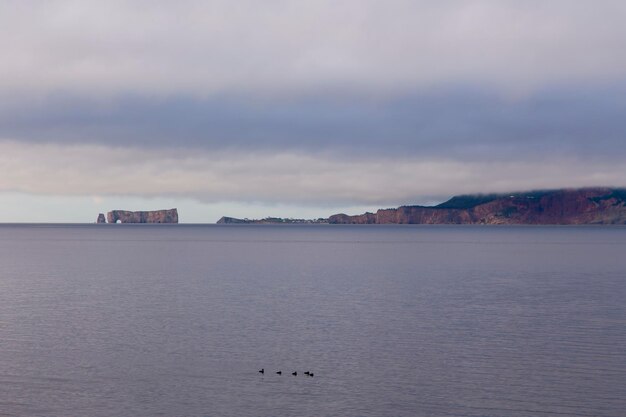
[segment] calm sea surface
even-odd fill
[[[0,416],[90,417],[131,416],[203,417],[208,416],[498,416],[567,416],[622,417],[626,415],[626,227],[336,226],[0,225]],[[305,371],[315,372],[313,378],[301,375]]]

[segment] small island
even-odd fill
[[[262,219],[250,219],[246,218],[242,219],[224,216],[217,221],[217,224],[328,224],[328,219],[324,218],[312,219],[295,219],[291,218],[269,217]]]

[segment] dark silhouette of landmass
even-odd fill
[[[328,223],[328,219],[321,218],[317,219],[299,219],[287,218],[269,217],[262,219],[242,219],[224,216],[220,218],[217,222],[217,224],[324,224]]]

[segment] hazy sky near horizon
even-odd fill
[[[0,220],[5,221],[94,221],[98,212],[124,208],[135,210],[179,207],[182,222],[213,222],[222,215],[312,217],[401,205],[436,203],[454,194],[600,185],[626,186],[626,24],[626,2],[619,0],[540,1],[478,0],[404,1],[400,0],[292,1],[23,1],[0,2]]]

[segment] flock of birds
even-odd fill
[[[314,373],[309,371],[307,371],[303,374],[312,377],[314,377]],[[265,369],[263,368],[257,372],[263,374],[265,373]],[[297,376],[299,372],[295,371],[291,373],[293,376]],[[278,370],[280,371],[275,372],[276,374],[281,375],[282,375],[282,371]]]

